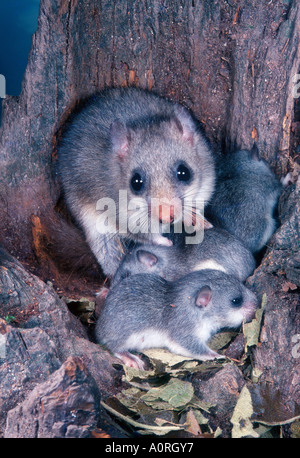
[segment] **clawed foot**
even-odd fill
[[[139,357],[128,352],[122,352],[120,353],[115,353],[115,356],[122,360],[125,365],[141,370],[145,370],[145,365],[143,361]]]
[[[109,288],[105,286],[103,286],[96,294],[96,295],[99,299],[104,301],[109,291]]]

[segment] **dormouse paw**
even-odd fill
[[[100,290],[96,292],[96,296],[100,299],[104,301],[109,291],[109,288],[105,286],[103,286]]]
[[[139,357],[128,352],[123,352],[119,353],[115,353],[115,356],[122,360],[124,364],[128,366],[128,367],[132,367],[141,370],[145,370],[145,366],[143,361]]]

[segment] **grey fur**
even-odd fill
[[[253,317],[257,302],[255,295],[234,277],[218,271],[210,270],[203,270],[188,275],[175,282],[169,282],[159,276],[148,274],[133,275],[125,279],[111,289],[107,296],[96,326],[96,336],[99,343],[106,345],[109,350],[118,355],[127,354],[128,350],[134,350],[141,351],[149,346],[149,335],[154,337],[150,343],[150,347],[164,346],[175,353],[179,353],[185,356],[191,356],[197,359],[209,359],[219,356],[207,347],[206,342],[214,334],[224,327],[239,327],[243,320],[248,320]],[[212,293],[208,303],[203,306],[196,306],[199,296],[205,288]],[[234,307],[231,301],[240,297],[240,306]]]
[[[216,226],[222,227],[242,240],[253,253],[260,251],[270,238],[276,228],[276,221],[274,217],[274,212],[282,187],[281,183],[274,174],[265,160],[259,158],[258,150],[254,147],[252,151],[241,150],[229,155],[224,156],[217,165],[217,179],[216,190],[209,205],[208,212],[210,221]]]
[[[120,281],[120,280],[133,274],[146,273],[152,273],[161,276],[167,280],[173,281],[195,270],[201,270],[209,268],[217,269],[229,274],[236,276],[241,282],[247,279],[253,272],[256,265],[254,257],[248,248],[238,239],[223,229],[217,228],[213,228],[205,231],[202,243],[186,245],[174,245],[170,247],[145,245],[139,245],[130,250],[123,259],[116,273],[112,282],[112,287]]]
[[[204,202],[208,201],[214,189],[214,165],[211,151],[206,141],[188,111],[181,106],[144,90],[135,88],[109,89],[91,98],[81,111],[75,116],[64,134],[59,150],[58,166],[66,201],[71,212],[84,231],[88,242],[103,270],[109,276],[113,276],[122,258],[122,244],[124,237],[117,233],[113,236],[100,234],[95,228],[97,200],[105,197],[112,198],[118,205],[119,189],[127,190],[129,199],[136,196],[132,193],[129,184],[133,171],[140,169],[145,175],[145,190],[141,197],[145,198],[149,206],[151,198],[164,196],[169,199],[176,197],[182,199],[185,194],[190,192],[194,197],[202,198]],[[179,161],[187,162],[193,173],[193,179],[189,186],[176,182],[174,168]],[[151,243],[156,243],[152,234],[128,234],[129,238]],[[161,236],[160,241],[166,239]]]

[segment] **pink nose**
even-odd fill
[[[160,223],[166,223],[170,222],[170,223],[174,222],[174,206],[162,205],[160,205],[159,208],[159,219]]]

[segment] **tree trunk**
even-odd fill
[[[279,177],[291,171],[294,183],[285,190],[280,206],[281,226],[266,253],[261,265],[248,282],[261,297],[266,291],[268,297],[260,346],[253,352],[254,367],[262,371],[261,382],[276,387],[290,414],[295,414],[295,405],[299,402],[296,343],[300,333],[296,310],[299,300],[300,273],[299,218],[299,182],[295,181],[299,170],[300,109],[294,92],[295,75],[300,72],[300,6],[297,0],[261,2],[251,0],[229,1],[143,1],[125,0],[81,2],[77,0],[41,0],[37,32],[34,36],[20,96],[6,98],[3,102],[2,126],[0,132],[0,240],[5,249],[22,261],[25,266],[44,280],[51,280],[61,290],[91,296],[101,283],[97,271],[89,282],[83,273],[75,279],[75,275],[61,273],[44,252],[42,240],[51,238],[51,230],[44,221],[55,220],[55,212],[60,206],[60,188],[55,172],[56,146],[62,122],[81,99],[107,86],[136,86],[147,88],[181,103],[191,109],[203,124],[205,131],[217,153],[223,147],[230,149],[234,145],[249,149],[255,140],[264,157]],[[10,307],[11,294],[24,294],[24,284],[17,282],[12,260],[9,269],[3,260],[9,256],[2,254],[2,264],[11,282],[0,284],[1,318],[13,313]],[[72,352],[57,358],[49,370],[51,374]],[[24,398],[16,396],[15,403],[6,404],[5,414]],[[28,313],[22,323],[41,311],[25,309]],[[98,411],[89,416],[93,429]],[[21,418],[19,409],[15,417],[10,413],[8,426],[13,418]],[[78,434],[85,434],[76,423]],[[94,384],[89,384],[89,390],[94,393]],[[76,361],[82,371],[86,373],[80,362]]]

